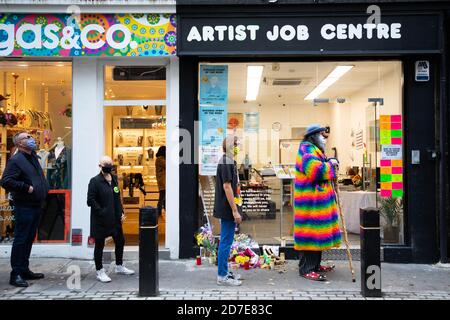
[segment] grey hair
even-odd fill
[[[19,141],[19,136],[23,133],[27,133],[25,132],[21,132],[17,133],[14,135],[12,141],[13,139],[13,144],[16,146],[18,146],[20,139]]]

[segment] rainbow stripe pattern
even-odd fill
[[[336,177],[337,173],[332,165],[327,160],[323,152],[313,144],[308,142],[301,142],[296,160],[296,168],[294,198],[294,247],[296,250],[309,251],[320,251],[330,249],[334,247],[339,247],[341,243],[341,236],[338,219],[338,214],[335,193],[332,184],[332,180]]]

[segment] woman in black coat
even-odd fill
[[[111,173],[113,165],[110,157],[104,156],[101,160],[99,166],[102,171],[96,176],[91,179],[88,187],[87,204],[91,209],[91,225],[90,236],[95,238],[94,258],[97,272],[97,279],[102,282],[110,282],[111,280],[106,273],[103,267],[102,262],[103,251],[106,237],[112,236],[115,243],[116,273],[131,275],[135,272],[123,266],[123,254],[125,242],[122,227],[122,222],[125,218],[121,201],[120,192],[116,176]]]

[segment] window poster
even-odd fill
[[[243,137],[244,127],[244,117],[243,113],[228,113],[227,131],[227,135],[233,135],[237,137],[238,137],[239,141],[244,141],[244,135]]]
[[[224,65],[200,65],[200,105],[227,105],[228,99],[228,66]]]
[[[216,175],[217,163],[222,155],[222,142],[225,137],[227,122],[227,114],[225,106],[219,106],[209,107],[200,106],[200,135],[201,139],[200,150],[200,175]]]
[[[222,140],[226,137],[228,120],[227,115],[228,89],[228,67],[217,65],[200,65],[200,98],[199,96],[200,105],[199,116],[200,124],[199,128],[200,132],[199,154],[200,168],[200,175],[213,176],[216,174],[217,164],[223,154],[222,145]]]
[[[396,198],[403,197],[403,160],[402,151],[403,147],[402,142],[402,119],[401,115],[380,115],[380,140],[381,148],[380,175],[381,197],[386,198]]]
[[[381,148],[382,159],[389,160],[393,159],[394,160],[401,160],[402,158],[402,145],[382,145]]]
[[[259,129],[259,113],[257,112],[247,112],[246,114],[245,112],[244,125],[245,132],[250,133],[257,133]]]
[[[236,133],[238,130],[242,130],[243,128],[243,114],[241,113],[228,113],[228,118],[227,129],[231,131],[232,133]]]

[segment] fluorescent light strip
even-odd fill
[[[333,84],[340,79],[340,78],[354,67],[353,65],[349,66],[337,66],[324,80],[305,97],[304,100],[313,100],[325,91]]]
[[[261,79],[264,67],[265,66],[247,66],[247,85],[246,100],[248,101],[252,101],[256,100],[257,96],[258,96]]]

